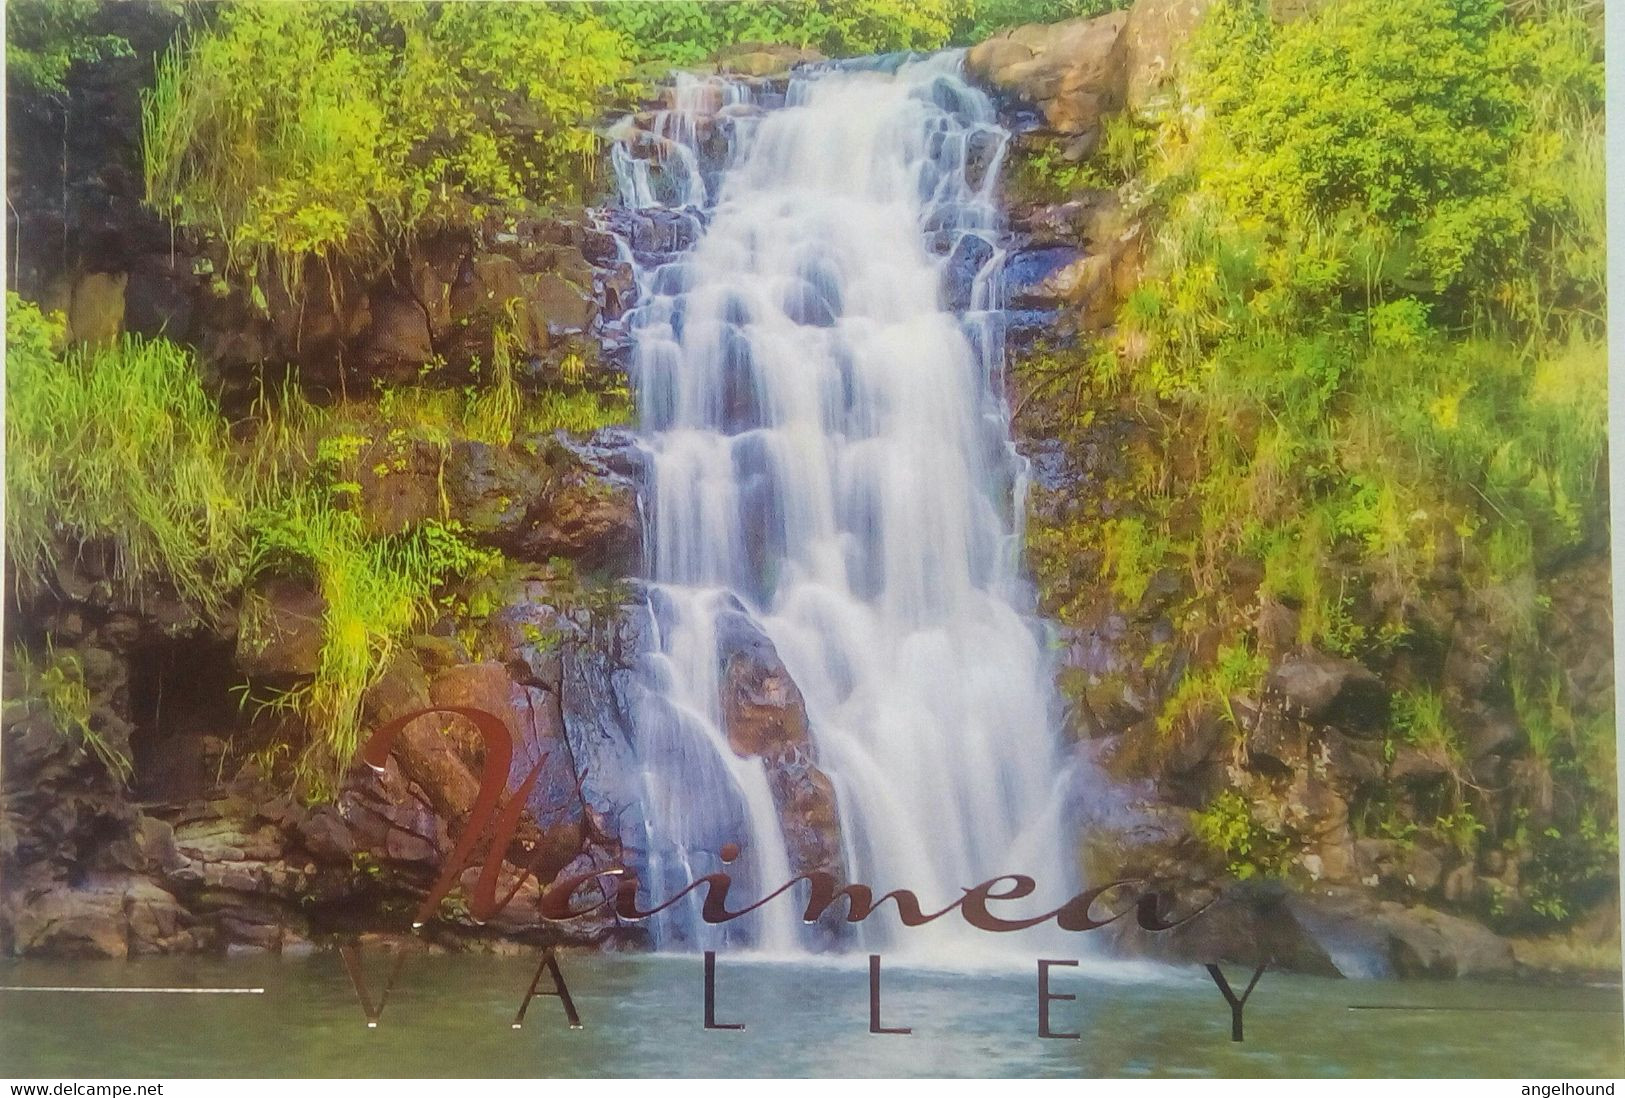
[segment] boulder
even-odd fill
[[[1006,300],[1015,307],[1051,307],[1066,303],[1077,277],[1077,270],[1093,257],[1084,256],[1077,247],[1066,245],[1052,245],[1014,251],[1006,259],[1003,275]]]
[[[1388,768],[1388,781],[1416,784],[1427,784],[1443,779],[1451,773],[1450,763],[1440,748],[1423,749],[1407,744],[1399,744],[1395,749],[1394,757]]]
[[[1424,893],[1433,891],[1443,881],[1444,865],[1439,855],[1423,846],[1384,838],[1366,838],[1355,841],[1357,874],[1363,879],[1375,878],[1382,884],[1410,889]]]
[[[414,376],[418,368],[435,356],[428,320],[423,307],[418,301],[399,291],[391,293],[379,292],[373,296],[367,329],[361,340],[361,360],[369,370],[393,376]]]
[[[1172,86],[1180,51],[1188,43],[1213,0],[1138,0],[1131,7],[1123,32],[1125,61],[1125,99],[1129,109],[1141,113],[1167,95]]]
[[[1256,769],[1279,774],[1290,774],[1306,767],[1309,756],[1309,730],[1300,722],[1283,713],[1276,707],[1260,707],[1254,719],[1245,723],[1249,765]]]
[[[370,440],[357,454],[351,474],[358,487],[357,509],[370,533],[385,535],[401,533],[442,513],[442,476],[449,463],[445,449],[436,443],[420,438],[400,438],[393,433],[386,437]]]
[[[1286,659],[1270,672],[1266,685],[1278,694],[1306,720],[1319,724],[1331,725],[1352,733],[1374,735],[1386,724],[1389,708],[1389,693],[1377,675],[1355,661],[1311,651]]]
[[[782,44],[766,44],[744,43],[718,52],[712,56],[719,72],[756,77],[783,76],[798,65],[824,60],[824,55],[812,48],[799,48]]]
[[[1352,977],[1414,977],[1441,978],[1499,976],[1512,972],[1513,956],[1510,944],[1478,923],[1424,907],[1376,900],[1345,889],[1319,889],[1294,896],[1288,906],[1295,920],[1335,958],[1341,974]]]
[[[1476,922],[1421,907],[1406,908],[1384,903],[1377,923],[1387,935],[1391,960],[1398,975],[1454,978],[1508,975],[1513,971],[1514,959],[1510,944]]]
[[[723,723],[730,745],[737,755],[776,758],[810,749],[810,738],[804,699],[769,639],[743,613],[730,613],[726,632],[719,626],[719,637],[725,637],[722,664]]]
[[[1184,915],[1199,907],[1201,911],[1169,930],[1152,932],[1139,927],[1131,913],[1113,922],[1102,932],[1119,952],[1169,962],[1257,965],[1325,976],[1340,975],[1338,967],[1324,945],[1292,916],[1289,891],[1279,882],[1246,882],[1226,887],[1216,895],[1202,888],[1170,886],[1177,899],[1173,914]],[[1111,906],[1109,892],[1096,906],[1098,911],[1126,909],[1123,901]]]
[[[1081,134],[1097,127],[1103,115],[1122,108],[1126,90],[1127,44],[1122,34],[1130,13],[1116,12],[1094,18],[1080,17],[1053,24],[1021,26],[999,34],[968,50],[964,66],[970,76],[1039,109],[1050,129],[1062,134]]]
[[[45,889],[30,889],[15,912],[13,927],[13,949],[19,955],[124,959],[134,953],[172,952],[178,945],[191,945],[182,932],[191,919],[170,893],[139,876],[93,875],[76,887],[57,881]]]
[[[527,802],[527,813],[516,832],[518,850],[509,852],[520,859],[546,882],[576,857],[585,843],[584,803],[578,789],[573,753],[566,738],[562,711],[555,693],[513,682],[503,664],[489,661],[450,667],[435,677],[429,690],[435,704],[479,708],[501,717],[513,738],[513,754],[508,781],[509,791],[518,787],[534,768],[540,768]],[[453,820],[453,829],[459,829],[464,821]]]
[[[576,561],[589,569],[606,569],[622,575],[636,570],[641,544],[642,531],[634,485],[624,477],[600,475],[588,469],[574,470],[552,484],[539,502],[520,544],[521,553],[528,559],[543,561],[559,555]]]

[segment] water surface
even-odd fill
[[[1051,991],[1079,997],[1052,1005],[1052,1026],[1083,1034],[1080,1040],[1044,1040],[1036,1036],[1036,969],[959,973],[883,968],[883,1024],[913,1027],[911,1036],[869,1034],[868,971],[862,958],[829,964],[751,962],[723,956],[718,961],[717,1019],[748,1024],[742,1032],[703,1029],[702,962],[698,956],[565,954],[562,965],[584,1027],[569,1031],[557,1000],[538,997],[522,1030],[511,1024],[534,967],[531,957],[438,956],[409,958],[377,1028],[370,1030],[336,953],[323,952],[301,960],[169,958],[122,962],[8,961],[0,965],[0,981],[7,985],[186,986],[264,987],[264,995],[157,995],[0,992],[0,1075],[35,1078],[282,1076],[451,1077],[644,1076],[1464,1076],[1573,1078],[1625,1075],[1625,1026],[1618,987],[1552,987],[1476,982],[1345,981],[1267,973],[1246,1009],[1246,1042],[1230,1042],[1228,1010],[1202,970],[1104,966],[1053,970]],[[376,997],[384,966],[380,955],[367,958]]]

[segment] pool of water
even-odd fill
[[[538,997],[520,1030],[512,1022],[535,967],[535,957],[411,956],[405,961],[376,1028],[371,1028],[336,951],[296,960],[170,958],[120,962],[0,962],[0,985],[263,988],[260,994],[126,994],[0,990],[0,1076],[21,1077],[399,1076],[404,1077],[685,1076],[1494,1076],[1575,1078],[1625,1075],[1625,1028],[1619,987],[1552,987],[1510,983],[1345,981],[1266,973],[1245,1010],[1245,1042],[1231,1042],[1229,1010],[1203,969],[1098,964],[1051,969],[1051,993],[1077,996],[1050,1004],[1052,1028],[1082,1034],[1076,1041],[1037,1036],[1037,965],[963,973],[904,968],[882,961],[882,1024],[913,1029],[910,1035],[870,1034],[869,972],[864,957],[819,964],[781,963],[721,956],[716,965],[716,1019],[747,1024],[745,1030],[705,1030],[701,957],[562,953],[560,963],[584,1026],[569,1030],[558,999]],[[388,974],[385,956],[363,956],[371,994],[376,1001]]]

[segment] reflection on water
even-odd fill
[[[0,1076],[29,1077],[400,1076],[404,1077],[681,1076],[1406,1076],[1593,1077],[1625,1074],[1625,1040],[1618,987],[1552,988],[1516,984],[1353,982],[1267,973],[1246,1009],[1246,1043],[1229,1042],[1229,1012],[1201,969],[1052,969],[1051,992],[1077,994],[1077,1001],[1052,1004],[1053,1028],[1083,1033],[1080,1041],[1037,1038],[1037,969],[969,974],[883,968],[883,1024],[914,1029],[909,1037],[868,1033],[868,972],[863,957],[818,966],[718,959],[717,1021],[748,1023],[744,1031],[704,1030],[700,957],[566,954],[562,964],[585,1028],[567,1030],[557,999],[537,999],[521,1031],[510,1025],[534,966],[534,957],[413,957],[405,966],[378,1028],[369,1030],[336,952],[298,960],[154,959],[129,962],[4,962],[0,979],[6,985],[259,986],[264,995],[134,995],[0,992]],[[383,981],[382,955],[368,961]]]

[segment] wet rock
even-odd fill
[[[805,749],[810,744],[804,699],[766,636],[753,629],[742,615],[730,623],[731,642],[723,661],[724,724],[731,748],[740,756],[779,756]]]
[[[465,821],[478,796],[479,781],[462,753],[473,759],[479,749],[478,735],[462,720],[450,717],[428,716],[408,723],[394,741],[393,757],[399,761],[402,774],[417,786],[433,812],[443,819]],[[432,701],[426,676],[414,660],[398,657],[367,695],[367,708],[380,723],[429,706]]]
[[[988,173],[1000,148],[1001,140],[1000,135],[990,130],[975,130],[967,138],[964,173],[967,186],[974,190],[980,190],[986,182]]]
[[[1270,673],[1266,682],[1306,719],[1316,723],[1329,724],[1353,733],[1374,734],[1387,722],[1389,702],[1387,689],[1375,674],[1354,661],[1312,652],[1286,659]]]
[[[568,635],[561,646],[561,710],[583,791],[594,817],[608,822],[613,836],[622,838],[639,833],[642,821],[634,744],[635,714],[647,695],[645,680],[650,653],[652,621],[646,604],[640,599],[601,617],[587,617],[579,632]]]
[[[971,307],[975,278],[993,254],[993,247],[980,237],[970,234],[961,234],[954,242],[946,260],[942,280],[945,307],[957,311],[963,311]]]
[[[728,611],[719,617],[717,628],[722,677],[723,729],[733,750],[741,756],[763,759],[783,828],[793,870],[800,873],[817,869],[839,873],[840,863],[839,821],[833,785],[817,766],[804,699],[767,635],[742,611]]]
[[[513,738],[513,755],[507,785],[512,792],[535,771],[536,777],[527,804],[529,818],[522,818],[516,840],[522,852],[514,852],[546,882],[577,855],[585,839],[582,823],[584,807],[578,792],[572,752],[566,740],[562,712],[555,694],[514,683],[501,663],[489,661],[449,668],[436,677],[430,688],[435,704],[479,709],[500,716]]]
[[[1065,301],[1065,295],[1058,291],[1053,281],[1054,276],[1068,268],[1081,257],[1077,248],[1065,246],[1050,246],[1014,252],[1007,258],[1004,269],[1004,287],[1007,301],[1016,308],[1052,307]]]
[[[589,469],[577,469],[554,481],[539,502],[518,544],[524,558],[543,561],[558,555],[580,562],[584,567],[626,574],[636,570],[642,535],[635,487],[629,478],[613,474],[602,475]]]

